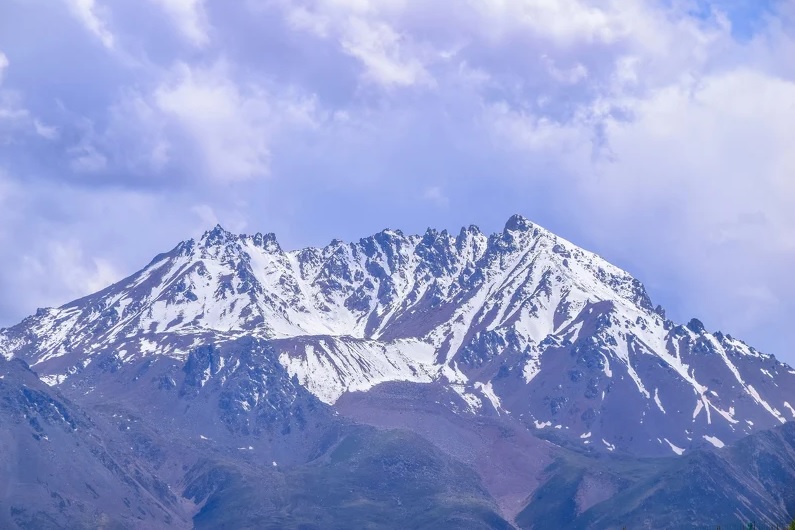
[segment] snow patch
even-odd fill
[[[475,382],[474,385],[491,403],[495,410],[499,413],[502,409],[501,402],[499,398],[494,391],[491,380],[488,383],[484,384],[480,382]]]
[[[694,422],[696,418],[697,418],[704,406],[703,402],[701,400],[697,401],[697,404],[692,416]]]
[[[46,384],[51,387],[59,385],[65,381],[68,376],[67,374],[46,374],[44,375],[39,375],[39,379]]]
[[[526,363],[523,368],[523,374],[525,382],[529,383],[539,374],[541,370],[541,366],[540,359],[536,358],[530,358]]]
[[[721,440],[716,437],[711,436],[707,435],[704,435],[703,438],[717,448],[723,448],[725,445]]]
[[[672,451],[676,454],[680,456],[685,452],[685,449],[679,447],[675,445],[666,438],[664,438],[664,440],[670,447]]]
[[[658,388],[655,388],[654,396],[654,400],[656,404],[660,411],[664,414],[666,414],[666,412],[663,406],[659,397],[658,390]]]

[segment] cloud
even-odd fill
[[[107,157],[101,153],[93,146],[89,144],[76,146],[76,147],[70,150],[72,157],[70,164],[71,169],[78,173],[98,173],[104,171],[108,165]]]
[[[165,12],[171,16],[175,24],[185,38],[193,45],[199,47],[206,45],[209,41],[209,26],[204,8],[204,4],[203,0],[150,0],[161,7]]]
[[[425,189],[422,195],[423,199],[432,203],[440,207],[449,207],[449,199],[442,188],[438,186],[432,186]]]
[[[5,70],[9,66],[9,62],[7,56],[2,52],[0,52],[0,83],[2,83]]]
[[[0,147],[4,144],[8,145],[12,145],[17,141],[16,136],[21,125],[23,128],[30,118],[29,112],[23,105],[19,94],[15,91],[3,87],[4,75],[5,71],[9,68],[10,62],[4,53],[0,51]]]
[[[76,173],[105,176],[108,183],[150,186],[193,186],[199,183],[238,183],[266,177],[270,173],[271,143],[293,131],[313,130],[326,118],[314,95],[292,87],[273,87],[265,77],[239,75],[226,60],[218,60],[206,65],[181,62],[153,73],[150,81],[141,87],[122,89],[99,121],[81,117],[73,121],[71,135],[61,134],[64,138],[78,136],[79,140],[70,144],[66,150],[70,168]],[[36,131],[41,135],[58,133],[55,129],[38,127]]]
[[[315,105],[311,96],[287,92],[278,95],[272,94],[261,84],[253,82],[239,84],[232,78],[228,66],[223,62],[218,62],[209,67],[193,67],[183,63],[177,65],[170,74],[170,79],[158,86],[151,95],[151,104],[194,142],[197,154],[202,158],[209,177],[221,181],[238,181],[265,176],[269,173],[270,142],[275,132],[281,127],[288,128],[293,125],[312,127],[315,121]]]
[[[283,8],[287,19],[292,28],[309,32],[316,37],[333,40],[344,53],[358,60],[364,69],[362,77],[364,81],[385,87],[433,86],[433,79],[425,64],[438,58],[437,54],[411,36],[395,30],[388,18],[382,16],[400,9],[399,2],[378,4],[365,1],[340,2],[333,0],[310,2],[309,7],[285,2]]]
[[[94,34],[106,48],[110,49],[114,47],[114,36],[108,28],[104,18],[103,9],[97,5],[96,0],[65,0],[74,15],[90,33]]]
[[[17,280],[28,284],[36,283],[39,291],[33,295],[44,301],[53,297],[63,299],[77,298],[86,294],[95,292],[120,279],[122,276],[115,266],[107,260],[100,257],[86,256],[77,240],[49,241],[39,255],[24,255],[21,260],[22,268]]]
[[[588,74],[588,69],[580,63],[578,63],[567,69],[562,69],[557,66],[554,60],[543,54],[541,58],[552,78],[563,84],[576,84],[587,78]]]
[[[418,57],[406,52],[405,38],[396,32],[388,24],[367,22],[361,19],[351,19],[346,26],[344,33],[341,39],[341,46],[347,53],[361,61],[365,68],[365,79],[387,87],[394,86],[411,86],[421,84],[430,85],[434,84],[432,78]]]
[[[792,160],[795,12],[788,2],[753,8],[728,1],[627,2],[620,0],[467,0],[458,4],[412,0],[249,0],[235,4],[216,0],[150,0],[148,10],[132,0],[69,0],[74,29],[56,9],[23,12],[43,39],[3,31],[0,44],[15,68],[0,89],[0,150],[5,168],[3,213],[4,275],[12,277],[25,254],[47,267],[57,249],[44,241],[72,241],[71,264],[102,278],[94,258],[130,273],[158,251],[210,224],[278,231],[281,239],[301,245],[355,237],[387,225],[420,231],[427,225],[451,228],[475,222],[493,230],[517,210],[636,273],[676,319],[699,317],[777,353],[795,337],[785,316],[795,310],[795,284],[788,273],[795,265]],[[21,317],[34,300],[65,301],[55,283],[39,296],[31,276],[0,298],[2,314]],[[74,56],[89,57],[94,71],[78,68]],[[0,54],[0,78],[7,69]]]
[[[216,179],[242,180],[267,174],[270,154],[268,144],[271,103],[266,93],[256,86],[243,90],[227,77],[224,65],[219,63],[210,68],[194,68],[182,63],[175,68],[173,79],[157,88],[153,96],[153,102],[160,111],[175,121],[186,134],[193,137],[212,177]]]
[[[57,127],[51,126],[46,125],[37,119],[34,119],[33,125],[36,132],[39,136],[48,140],[54,140],[58,138],[58,131]]]
[[[605,8],[596,7],[579,0],[560,0],[552,2],[544,0],[487,0],[472,2],[484,20],[484,27],[497,37],[515,31],[528,31],[552,40],[559,44],[570,45],[576,42],[613,42],[627,33],[631,15],[639,11],[624,3],[620,6],[615,2],[607,2]]]

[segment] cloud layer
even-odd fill
[[[402,0],[252,0],[231,4],[217,0],[147,0],[145,9],[131,0],[11,0],[0,7],[0,324],[10,324],[42,305],[58,305],[138,269],[153,255],[219,221],[235,230],[276,231],[286,247],[322,244],[335,237],[355,238],[391,225],[412,231],[474,223],[496,231],[510,214],[519,212],[630,270],[647,284],[654,299],[680,320],[694,316],[795,363],[789,315],[793,315],[795,250],[795,124],[795,8],[788,2],[742,0],[631,2],[615,0],[469,0],[456,4]]]

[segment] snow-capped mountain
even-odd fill
[[[124,365],[152,355],[185,360],[196,347],[252,336],[270,342],[286,372],[323,402],[332,405],[345,393],[366,390],[387,381],[442,382],[461,396],[460,414],[506,415],[546,437],[587,449],[652,454],[680,453],[702,444],[720,446],[750,433],[795,419],[795,370],[727,335],[707,332],[697,319],[682,327],[666,319],[662,308],[654,308],[641,283],[624,271],[519,216],[513,216],[500,233],[486,235],[473,225],[455,234],[430,229],[421,236],[389,229],[354,243],[335,241],[325,247],[285,252],[272,234],[234,235],[218,227],[159,256],[138,273],[99,292],[56,309],[45,309],[0,333],[0,351],[7,357],[22,357],[51,385],[73,384],[93,361],[110,353]]]

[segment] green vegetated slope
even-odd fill
[[[194,518],[196,528],[474,528],[511,528],[497,513],[496,506],[482,487],[476,474],[467,467],[445,455],[425,440],[413,434],[397,431],[380,431],[365,427],[355,427],[328,453],[314,462],[282,471],[276,466],[261,470],[240,468],[233,463],[205,462],[195,467],[188,475],[186,495],[204,506]]]
[[[558,527],[567,528],[713,528],[720,524],[724,528],[750,521],[767,526],[786,525],[795,511],[795,423],[790,422],[778,428],[753,435],[721,450],[702,450],[677,458],[643,460],[615,458],[592,459],[575,455],[562,456],[548,469],[549,479],[534,494],[515,522],[522,528]],[[609,497],[589,505],[588,496],[593,496],[593,488]]]

